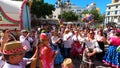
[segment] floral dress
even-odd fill
[[[82,46],[81,42],[79,41],[84,40],[79,36],[74,35],[72,38],[73,41],[71,54],[73,56],[78,56],[83,53],[84,48]]]
[[[116,50],[117,48],[120,44],[120,38],[112,37],[109,39],[111,40],[111,44],[110,44],[106,53],[104,57],[103,58],[103,62],[108,65],[116,68],[120,68],[120,53]]]
[[[54,68],[54,62],[55,56],[54,58],[55,53],[49,45],[42,45],[40,48],[39,53],[40,53],[39,57],[41,62],[41,68]]]

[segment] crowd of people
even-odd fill
[[[106,26],[104,29],[101,27],[97,28],[85,27],[77,27],[79,26],[68,24],[70,25],[62,25],[58,26],[52,25],[53,26],[47,25],[43,25],[37,28],[33,29],[32,29],[29,31],[25,29],[21,30],[22,31],[13,32],[8,29],[3,30],[0,37],[0,53],[1,57],[0,64],[0,68],[29,68],[25,66],[27,66],[35,68],[54,68],[56,64],[57,65],[61,65],[62,68],[75,68],[75,64],[72,63],[72,58],[74,58],[80,60],[79,58],[80,56],[82,57],[82,61],[87,62],[89,62],[89,68],[94,68],[93,65],[95,60],[97,60],[103,63],[112,67],[120,68],[120,54],[118,50],[119,50],[120,40],[120,32],[119,28],[111,27]],[[108,50],[105,53],[105,44],[109,44]],[[33,65],[31,63],[34,61],[37,63]]]

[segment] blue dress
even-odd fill
[[[116,68],[120,68],[120,53],[116,50],[117,48],[117,46],[111,45],[108,47],[108,49],[104,57],[103,58],[103,62],[108,65]]]
[[[61,64],[62,63],[64,59],[60,51],[60,49],[57,45],[53,46],[55,45],[51,45],[51,46],[53,50],[57,50],[58,51],[58,55],[57,53],[54,63],[55,61],[55,64]]]

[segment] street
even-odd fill
[[[98,68],[113,68],[108,66],[107,66],[102,63],[102,62],[95,60],[95,67]],[[72,59],[73,63],[75,66],[75,68],[80,68],[81,60],[79,59]],[[55,65],[55,68],[61,68],[61,65]]]
[[[98,68],[113,68],[108,66],[107,66],[103,64],[103,62],[95,60],[94,64],[95,62],[95,67]],[[80,68],[80,65],[82,61],[80,56],[79,60],[78,58],[72,58],[73,63],[75,66],[75,68]],[[107,51],[109,45],[105,45],[105,51]],[[61,68],[61,65],[56,65],[55,68]]]

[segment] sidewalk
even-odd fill
[[[102,63],[102,62],[96,60],[95,63],[96,68],[113,68],[108,66],[107,66]],[[75,66],[75,68],[80,68],[80,66],[81,60],[79,59],[72,59],[73,63]],[[61,68],[61,65],[56,65],[55,68]]]

